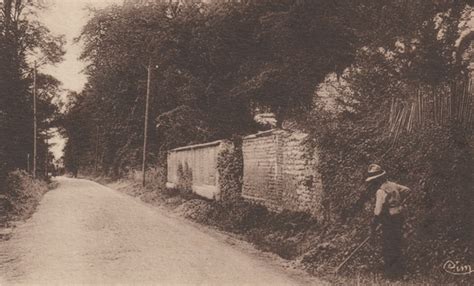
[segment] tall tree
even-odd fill
[[[41,8],[36,1],[6,0],[0,4],[0,67],[0,112],[1,116],[0,123],[0,146],[1,176],[5,177],[6,172],[14,168],[21,168],[26,169],[27,161],[27,154],[32,154],[32,94],[31,90],[32,84],[32,60],[40,57],[42,64],[59,62],[64,53],[62,49],[63,41],[61,37],[52,36],[46,27],[36,20],[35,11]],[[51,97],[49,93],[54,92],[59,83],[50,77],[39,75],[39,108],[46,113],[40,119],[40,132],[44,131],[46,119],[54,111],[50,103]]]

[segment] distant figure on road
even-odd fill
[[[73,178],[77,178],[78,172],[78,168],[76,166],[72,166],[71,169],[71,171]]]
[[[384,264],[384,272],[386,277],[390,279],[396,279],[400,277],[403,271],[402,262],[402,253],[401,248],[403,219],[402,210],[402,197],[405,196],[409,188],[387,180],[386,172],[377,164],[371,164],[368,169],[368,177],[365,182],[369,182],[372,188],[377,190],[375,194],[376,198],[373,221],[371,227],[373,236],[378,225],[381,224],[382,232],[382,248]]]

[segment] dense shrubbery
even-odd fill
[[[178,165],[177,170],[177,184],[176,188],[187,192],[192,192],[193,175],[192,168],[191,169],[186,161],[184,165],[180,162]]]
[[[9,208],[8,211],[8,215],[13,218],[18,218],[22,219],[27,217],[32,214],[42,197],[48,190],[48,185],[46,182],[34,179],[24,171],[14,171],[9,174],[6,181],[6,190],[5,195],[7,199]]]
[[[410,134],[405,134],[395,143],[376,128],[373,119],[355,121],[343,121],[328,132],[320,142],[321,162],[319,168],[323,180],[327,211],[331,213],[331,222],[328,233],[321,235],[323,241],[330,242],[337,246],[341,252],[330,251],[330,258],[317,251],[309,253],[305,261],[317,268],[322,263],[334,266],[344,259],[344,252],[352,249],[368,235],[368,228],[372,214],[374,193],[370,191],[370,186],[363,183],[366,175],[366,166],[372,162],[380,163],[387,171],[390,179],[408,186],[413,190],[406,203],[408,207],[406,225],[406,256],[409,273],[439,272],[442,263],[451,257],[461,260],[470,259],[470,242],[473,234],[472,221],[472,209],[473,195],[472,184],[473,162],[466,136],[454,126],[432,126]],[[377,262],[380,257],[378,246],[373,244],[366,247],[347,268],[354,272],[365,269],[373,272],[381,264]]]
[[[147,189],[149,189],[157,191],[162,191],[167,188],[166,187],[167,175],[166,165],[158,165],[160,166],[155,166],[148,169],[146,173],[146,185]]]
[[[225,148],[218,154],[217,167],[219,178],[218,183],[221,194],[220,195],[222,200],[231,200],[240,197],[242,187],[243,171],[243,165],[242,142],[241,138],[233,142],[232,148]]]
[[[292,259],[303,253],[307,249],[309,245],[305,244],[311,236],[306,235],[312,230],[318,229],[319,225],[313,217],[306,213],[300,212],[284,211],[281,213],[277,213],[270,211],[264,206],[241,199],[235,199],[231,201],[207,202],[200,199],[195,199],[188,202],[179,207],[179,212],[185,216],[198,222],[203,223],[217,227],[222,230],[238,234],[264,251],[270,251],[276,253],[282,257],[288,259]]]
[[[412,188],[412,194],[406,202],[408,209],[404,232],[406,245],[404,246],[408,274],[429,274],[437,279],[443,276],[443,281],[450,281],[449,275],[444,275],[441,266],[448,258],[467,262],[472,259],[472,213],[473,191],[472,186],[473,160],[468,141],[472,133],[472,124],[468,125],[463,114],[459,112],[462,102],[458,99],[471,96],[463,87],[466,73],[465,65],[451,56],[457,52],[456,40],[459,36],[459,26],[463,7],[461,1],[445,13],[442,25],[434,25],[436,10],[418,10],[400,9],[396,16],[410,23],[405,32],[400,33],[398,26],[389,27],[381,37],[390,37],[398,33],[397,40],[406,44],[416,38],[420,43],[408,49],[399,49],[390,41],[368,45],[366,49],[359,50],[354,64],[344,74],[342,87],[333,95],[338,107],[325,105],[320,101],[316,101],[318,107],[311,114],[307,130],[311,133],[309,144],[319,149],[320,159],[318,169],[323,179],[325,211],[331,216],[324,231],[319,234],[313,249],[304,256],[303,262],[314,271],[322,274],[339,263],[368,235],[370,220],[373,214],[374,192],[364,181],[369,163],[377,163],[387,170],[390,179]],[[376,273],[381,265],[380,240],[374,240],[362,249],[344,270],[351,274],[364,272]],[[427,1],[412,1],[410,5],[427,5]],[[332,247],[319,247],[319,243],[330,243]],[[449,30],[453,33],[440,35],[440,30]],[[449,104],[439,99],[448,98]],[[416,18],[411,13],[420,13]],[[394,7],[400,3],[394,1]]]
[[[327,231],[320,235],[322,241],[331,242],[339,251],[330,250],[318,251],[317,247],[304,258],[309,267],[317,271],[328,271],[320,265],[335,266],[368,235],[368,227],[372,215],[374,191],[364,181],[369,163],[377,163],[387,170],[390,179],[410,187],[413,191],[407,202],[408,210],[406,224],[406,261],[408,274],[422,273],[448,277],[440,270],[443,263],[450,258],[466,261],[472,260],[472,215],[473,191],[472,187],[473,159],[468,141],[472,133],[471,127],[466,128],[459,117],[447,117],[440,121],[435,108],[436,99],[431,92],[422,96],[426,103],[423,116],[409,129],[404,127],[395,133],[390,132],[391,102],[406,93],[405,104],[410,104],[413,86],[423,86],[422,79],[412,78],[408,84],[403,75],[391,73],[387,66],[400,64],[374,55],[362,55],[349,73],[347,86],[353,91],[346,99],[345,111],[335,114],[322,110],[314,111],[309,130],[314,140],[308,143],[319,149],[320,161],[318,168],[323,180],[325,210],[331,217]],[[376,272],[380,265],[379,240],[366,246],[346,268],[348,272]],[[440,83],[427,87],[433,90],[443,89],[448,83]],[[449,89],[446,96],[459,97],[455,89]],[[448,60],[443,64],[452,69],[460,63],[453,63]],[[453,73],[450,83],[459,80]]]
[[[230,202],[215,202],[211,211],[208,216],[208,221],[213,223],[228,231],[243,232],[249,231],[251,229],[261,226],[262,222],[268,213],[267,209],[265,207],[257,205],[241,200],[237,200]]]

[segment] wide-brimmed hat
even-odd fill
[[[368,182],[380,177],[384,176],[386,173],[379,165],[375,164],[370,164],[368,168],[368,173],[369,177],[366,180],[366,182]]]

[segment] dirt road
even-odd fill
[[[260,255],[243,250],[238,246],[228,245],[221,235],[213,235],[193,224],[168,214],[164,211],[150,207],[132,198],[90,181],[77,179],[59,178],[59,187],[45,195],[37,211],[31,219],[16,228],[10,240],[0,242],[0,279],[1,285],[17,283],[52,284],[80,283],[93,284],[138,284],[149,283],[165,285],[175,284],[210,285],[289,285],[315,284],[315,280],[295,276]]]

